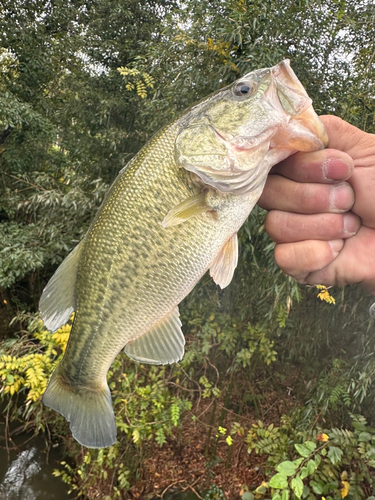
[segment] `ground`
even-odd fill
[[[247,431],[259,418],[254,412],[248,411],[242,417],[230,410],[225,410],[223,422],[221,426],[226,432],[222,434],[216,432],[218,428],[217,421],[213,429],[207,449],[207,444],[210,419],[213,401],[207,402],[202,400],[199,408],[196,407],[186,414],[181,430],[174,433],[162,447],[155,447],[151,456],[144,462],[139,479],[131,490],[131,498],[144,500],[158,497],[162,498],[167,492],[192,490],[200,499],[203,491],[208,490],[213,483],[221,488],[228,500],[236,500],[241,498],[241,494],[248,489],[254,489],[261,484],[264,479],[264,470],[266,457],[261,457],[253,452],[249,455],[245,440]],[[288,413],[294,404],[293,397],[286,393],[286,397],[281,398],[279,393],[267,394],[262,412],[262,420],[265,425],[273,424],[278,426],[281,415]],[[238,422],[245,432],[233,435],[233,444],[229,446],[226,439],[234,422]],[[216,416],[218,421],[222,409],[222,405],[219,400]],[[214,448],[216,439],[217,443],[216,451]]]

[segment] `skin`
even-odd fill
[[[266,219],[266,230],[271,238],[277,243],[275,247],[275,259],[280,268],[287,274],[304,284],[323,284],[327,286],[343,286],[349,284],[359,284],[375,296],[375,135],[366,133],[335,116],[322,116],[321,119],[327,131],[329,142],[327,149],[306,153],[297,153],[275,166],[272,170],[258,204],[269,212]]]

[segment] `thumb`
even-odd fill
[[[375,161],[375,145],[374,134],[369,134],[346,122],[337,116],[329,115],[322,115],[320,118],[326,130],[329,140],[328,148],[340,150],[347,153],[353,158],[355,166],[361,166],[365,167],[374,165]]]

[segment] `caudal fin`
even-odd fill
[[[65,382],[59,373],[58,367],[52,376],[43,398],[44,404],[62,414],[70,423],[70,428],[73,436],[80,444],[89,448],[102,448],[112,446],[116,441],[116,424],[112,404],[110,392],[107,384],[103,389],[95,390],[85,388],[80,391]]]

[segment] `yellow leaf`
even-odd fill
[[[345,498],[347,496],[350,489],[350,486],[349,482],[345,481],[342,481],[342,483],[343,487],[340,490],[342,499],[343,498]]]
[[[140,437],[140,433],[139,433],[138,429],[134,429],[133,434],[132,432],[133,436],[133,440],[136,444],[139,441]]]
[[[323,442],[327,442],[329,440],[329,436],[327,434],[323,433],[319,434],[318,433],[317,440]]]
[[[335,299],[329,293],[327,287],[326,287],[322,285],[316,285],[316,289],[317,288],[322,291],[319,293],[317,297],[326,302],[329,303],[335,304]]]

